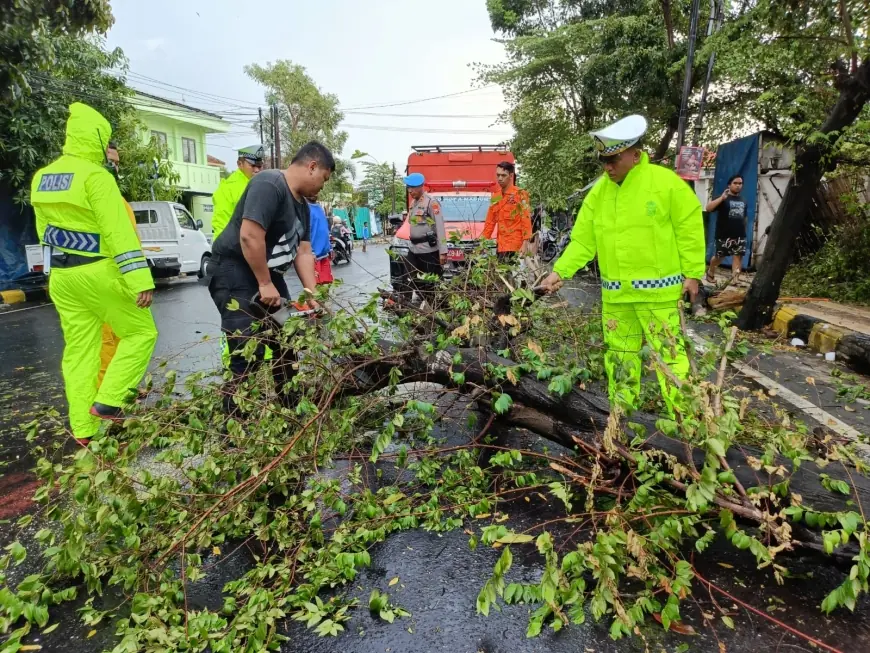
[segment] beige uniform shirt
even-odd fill
[[[424,192],[420,199],[413,202],[408,209],[410,227],[411,253],[424,254],[438,251],[443,255],[447,255],[447,239],[442,210],[439,202]],[[435,234],[436,244],[431,246],[428,238],[429,234]]]

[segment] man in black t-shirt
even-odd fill
[[[732,266],[733,280],[737,279],[741,272],[742,259],[746,251],[747,207],[747,203],[741,194],[743,187],[743,179],[741,175],[734,175],[729,180],[725,191],[721,196],[709,202],[704,209],[708,212],[717,211],[715,242],[716,250],[710,262],[710,266],[706,275],[706,280],[711,283],[715,283],[714,274],[722,259],[727,256],[732,256]]]
[[[311,142],[301,148],[286,170],[266,170],[252,178],[236,206],[228,225],[213,244],[213,275],[209,284],[209,291],[221,315],[221,326],[227,338],[230,355],[229,367],[234,376],[232,387],[225,394],[225,408],[231,412],[235,385],[254,371],[264,355],[265,343],[259,342],[253,363],[249,363],[241,353],[246,341],[255,334],[254,325],[265,310],[277,308],[290,296],[283,274],[293,264],[304,289],[309,292],[316,287],[315,261],[310,242],[310,219],[308,205],[304,198],[318,194],[335,169],[335,161],[329,150],[319,143]],[[292,376],[293,352],[280,351],[273,339],[269,346],[274,350],[273,373],[279,395],[287,399],[286,386]],[[259,298],[255,304],[250,301],[258,294]]]

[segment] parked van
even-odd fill
[[[184,274],[196,274],[200,277],[205,276],[207,264],[211,256],[211,245],[202,230],[203,224],[201,220],[195,220],[183,205],[175,202],[132,202],[131,206],[135,215],[136,225],[145,255],[149,261],[154,278],[162,278]]]

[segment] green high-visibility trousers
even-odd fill
[[[129,290],[115,262],[110,258],[68,269],[52,268],[49,279],[49,291],[59,315],[65,343],[62,367],[72,432],[76,438],[89,438],[97,434],[100,420],[88,413],[94,401],[116,407],[125,406],[135,395],[136,389],[147,369],[157,338],[157,330],[150,310],[136,307],[136,294]],[[119,339],[117,350],[108,365],[98,391],[98,377],[100,369],[103,324],[108,324]]]
[[[642,366],[640,353],[645,339],[651,350],[655,351],[677,379],[686,379],[690,368],[682,336],[677,303],[672,302],[636,302],[622,303],[608,302],[603,304],[602,313],[605,351],[605,368],[608,373],[610,402],[628,408],[637,408],[639,403]],[[671,414],[680,397],[677,387],[657,366],[656,371],[664,400]]]
[[[225,333],[221,333],[221,358],[222,364],[225,369],[229,369],[230,359],[231,351],[230,353],[228,342]],[[273,359],[274,354],[271,348],[266,344],[264,354],[264,360],[269,361]]]

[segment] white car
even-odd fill
[[[136,225],[145,255],[155,278],[175,276],[182,274],[196,274],[201,277],[206,274],[206,267],[211,256],[211,246],[207,237],[202,231],[202,222],[194,219],[183,205],[175,202],[131,202],[136,221]]]

